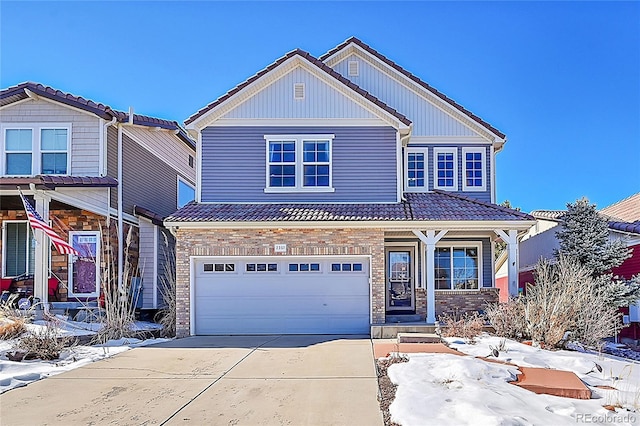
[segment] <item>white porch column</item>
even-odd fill
[[[426,231],[426,235],[420,231],[415,230],[411,231],[425,244],[426,260],[426,276],[427,280],[426,293],[427,312],[426,321],[428,323],[435,323],[435,271],[435,249],[436,243],[449,231],[445,230],[441,230],[436,234],[436,230],[430,230]]]
[[[42,230],[37,230],[35,233],[36,246],[35,251],[34,289],[34,298],[39,298],[45,307],[48,305],[48,293],[49,255],[50,243],[49,239]],[[48,224],[49,220],[49,197],[39,192],[34,192],[35,210]]]
[[[518,278],[519,270],[518,235],[517,230],[508,230],[507,232],[497,229],[493,231],[507,244],[508,256],[508,289],[509,297],[516,297],[518,294]]]

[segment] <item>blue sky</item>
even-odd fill
[[[504,150],[497,157],[498,202],[506,199],[526,212],[535,209],[560,209],[584,195],[601,208],[640,191],[640,2],[268,2],[126,2],[0,2],[0,86],[4,88],[27,80],[35,81],[125,110],[132,105],[138,113],[181,121],[289,51],[298,47],[318,56],[354,35],[504,132],[509,138]]]

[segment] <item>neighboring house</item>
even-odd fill
[[[559,249],[559,242],[556,237],[557,227],[562,225],[562,218],[565,212],[564,210],[535,210],[530,213],[536,220],[536,224],[523,236],[520,244],[519,271],[519,281],[522,288],[527,283],[534,283],[534,267],[540,259],[553,259],[555,250]],[[619,266],[612,270],[613,274],[625,279],[629,279],[640,273],[640,192],[616,203],[598,211],[609,220],[609,236],[610,240],[621,239],[632,251],[632,256]],[[640,309],[636,304],[630,307],[624,309],[624,313],[629,315],[630,327],[623,329],[623,336],[640,339]],[[496,281],[499,286],[506,272],[506,268],[503,262],[503,257],[499,257],[496,263]]]
[[[195,191],[195,143],[176,122],[113,110],[108,106],[38,84],[30,82],[0,90],[0,218],[2,222],[2,254],[1,265],[3,289],[16,277],[27,276],[17,284],[45,301],[50,296],[61,301],[93,300],[101,296],[101,285],[106,279],[107,255],[117,263],[110,277],[118,281],[118,261],[126,275],[142,277],[142,299],[138,298],[138,306],[144,309],[157,309],[162,303],[158,284],[173,249],[173,238],[162,225],[162,219],[193,199]],[[23,192],[45,220],[49,220],[55,231],[81,252],[81,256],[60,255],[48,242],[35,244],[40,232],[33,233],[29,226],[18,188]],[[124,270],[125,260],[140,271],[127,274]],[[118,254],[118,244],[128,247],[126,260]],[[59,288],[47,291],[50,284]]]
[[[505,135],[356,38],[351,38],[319,58],[295,49],[191,116],[184,124],[197,141],[198,166],[196,200],[167,218],[164,224],[175,232],[177,240],[178,335],[203,334],[333,333],[370,333],[370,325],[405,320],[433,323],[440,314],[482,310],[486,302],[497,300],[493,267],[493,241],[499,236],[507,240],[513,265],[511,289],[516,292],[517,237],[534,223],[530,216],[495,204],[495,154],[504,147]]]

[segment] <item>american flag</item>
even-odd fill
[[[24,196],[20,191],[20,196],[23,202],[28,218],[30,225],[34,231],[38,229],[42,230],[48,236],[58,252],[61,254],[73,254],[79,256],[80,254],[78,251],[60,237],[42,218],[36,211],[28,200]]]

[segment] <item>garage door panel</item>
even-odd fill
[[[370,303],[369,289],[368,258],[328,258],[252,258],[248,259],[218,258],[198,260],[195,265],[194,297],[195,301],[195,334],[334,334],[368,334]],[[299,268],[316,268],[314,272],[290,271],[291,264]],[[271,272],[264,271],[265,265],[270,265]]]

